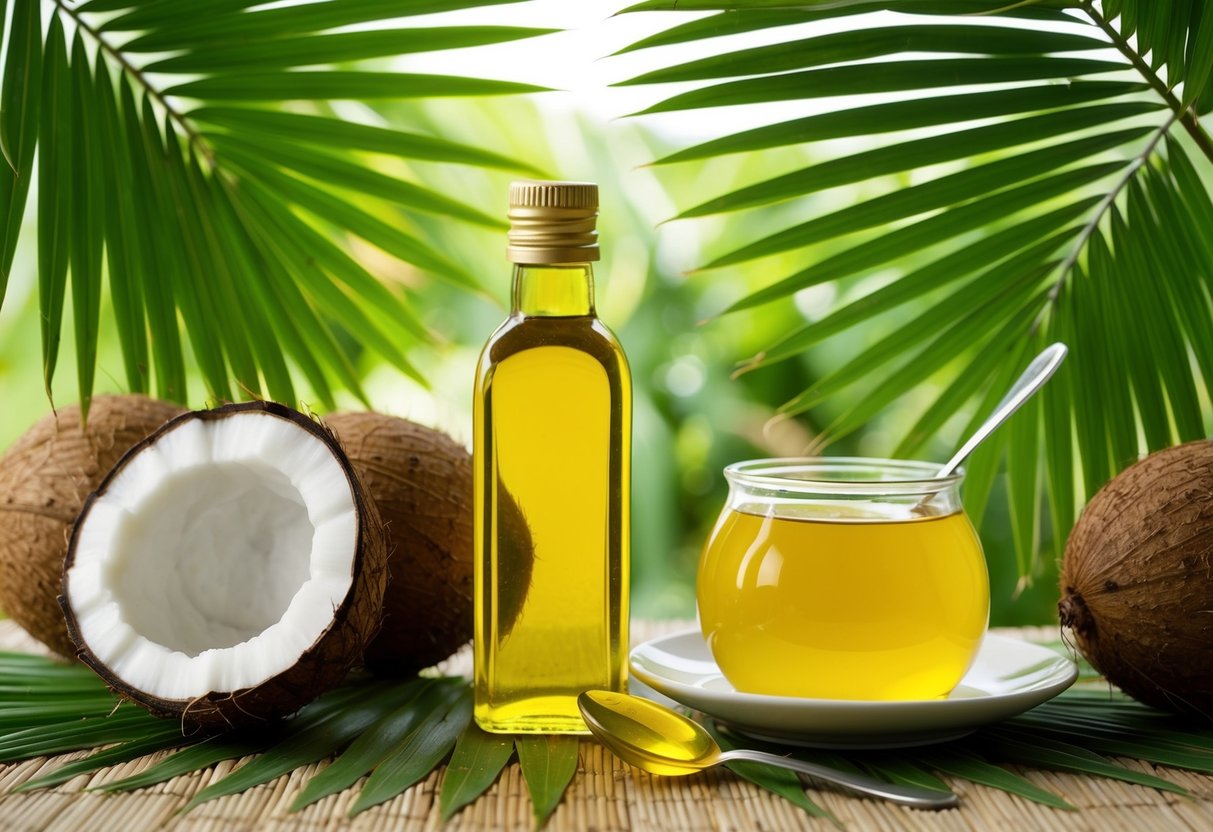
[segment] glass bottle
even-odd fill
[[[585,733],[576,704],[576,695],[588,688],[626,689],[631,403],[630,375],[620,343],[595,314],[592,263],[599,259],[596,228],[598,187],[586,182],[515,182],[510,188],[508,254],[514,264],[511,313],[485,344],[477,370],[474,409],[476,559],[475,566],[475,718],[482,729],[507,733]]]

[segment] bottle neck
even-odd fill
[[[566,317],[595,315],[592,266],[589,262],[552,265],[515,264],[512,291],[512,313],[529,317]]]

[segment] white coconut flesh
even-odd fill
[[[358,511],[354,492],[343,466],[326,442],[289,420],[259,412],[245,412],[215,420],[187,419],[135,454],[94,501],[77,528],[74,559],[66,577],[66,595],[77,622],[81,642],[126,685],[164,700],[190,700],[209,692],[230,692],[252,687],[288,669],[323,635],[353,583],[358,541]]]

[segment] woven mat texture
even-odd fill
[[[58,832],[134,832],[157,829],[197,832],[387,830],[402,832],[443,829],[436,809],[441,770],[393,800],[350,819],[345,816],[361,785],[323,800],[296,814],[286,810],[307,779],[328,762],[304,768],[244,793],[208,802],[183,815],[177,813],[193,795],[244,762],[229,762],[140,791],[118,794],[91,792],[87,789],[138,773],[162,758],[167,752],[76,778],[51,790],[14,794],[10,790],[85,752],[0,766],[0,831],[54,830]],[[991,789],[947,778],[962,799],[962,808],[940,812],[918,811],[826,790],[812,790],[812,797],[835,814],[849,832],[1004,830],[1011,832],[1042,830],[1105,832],[1212,831],[1213,827],[1213,777],[1121,760],[1133,768],[1162,775],[1190,789],[1194,799],[1121,782],[1029,769],[1013,769],[1041,786],[1056,791],[1081,810],[1077,812],[1055,810]],[[828,821],[811,818],[796,807],[721,770],[683,778],[654,777],[624,765],[595,743],[582,741],[577,777],[546,828],[550,832],[636,830],[730,830],[834,830]],[[517,764],[512,762],[497,785],[444,827],[451,832],[532,829],[530,802]],[[0,621],[0,648],[44,652],[10,621]],[[687,622],[639,622],[632,635],[637,641],[686,626]],[[1056,632],[1030,628],[1003,632],[1035,640],[1055,639]],[[450,670],[466,668],[466,655],[453,660]]]

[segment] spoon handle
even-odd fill
[[[722,753],[717,761],[748,761],[769,764],[801,773],[842,787],[858,793],[881,798],[900,804],[923,809],[942,809],[958,806],[958,799],[955,794],[932,789],[886,783],[867,776],[775,754],[747,749],[738,749]]]
[[[941,468],[936,477],[941,478],[950,476],[973,450],[1035,394],[1056,371],[1066,356],[1067,348],[1063,343],[1054,343],[1043,350],[1029,365],[987,419],[952,458]]]

